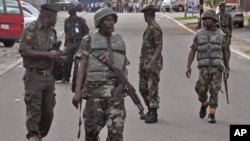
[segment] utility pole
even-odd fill
[[[185,9],[184,15],[185,19],[187,16],[188,4],[188,0],[186,0],[185,6],[184,11]]]
[[[201,17],[204,11],[203,5],[203,3],[204,5],[203,0],[199,0],[199,13],[198,24],[198,28],[199,30],[202,26],[202,22]]]

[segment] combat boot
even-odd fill
[[[206,115],[206,111],[208,106],[208,102],[206,101],[204,102],[202,102],[202,103],[199,114],[200,118],[204,118]]]
[[[158,119],[157,108],[149,108],[149,110],[146,115],[145,122],[148,123],[154,123],[158,122]]]
[[[216,123],[215,115],[216,109],[216,107],[211,107],[210,105],[209,109],[208,122],[211,123]]]
[[[208,117],[208,122],[211,123],[216,123],[215,115],[213,114],[209,114]]]
[[[40,137],[38,136],[31,136],[30,138],[29,136],[29,141],[41,141]]]

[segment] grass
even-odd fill
[[[250,15],[246,16],[243,18],[246,20],[250,20]]]
[[[189,16],[187,17],[178,17],[174,19],[181,21],[179,20],[184,20],[197,19],[197,16]]]
[[[244,51],[246,54],[250,54],[250,50],[246,50],[248,51]]]

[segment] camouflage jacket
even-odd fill
[[[148,26],[143,35],[143,39],[142,43],[140,59],[140,69],[146,69],[149,63],[154,55],[155,52],[158,44],[163,44],[163,38],[162,31],[159,25],[158,24],[154,24],[149,26]],[[163,59],[161,54],[160,57],[159,57],[154,65],[153,71],[159,72],[162,68],[163,64]]]
[[[232,35],[233,24],[232,20],[232,16],[228,13],[219,13],[217,14],[219,21],[219,28],[221,28],[221,30],[227,35],[225,36],[231,37]]]

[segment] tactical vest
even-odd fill
[[[222,60],[223,56],[222,51],[222,39],[223,33],[222,31],[217,29],[215,32],[210,32],[202,30],[199,32],[197,34],[198,45],[197,50],[197,55],[198,67],[216,67],[223,66],[223,62]]]
[[[85,78],[85,84],[116,84],[118,83],[117,79],[107,79],[106,76],[112,72],[107,66],[96,58],[104,53],[108,60],[109,59],[113,60],[114,66],[122,70],[124,69],[125,65],[126,57],[125,55],[126,51],[125,44],[122,38],[119,34],[113,35],[112,36],[108,38],[99,34],[100,33],[96,32],[95,33],[91,35],[91,39],[87,64],[87,69]]]

